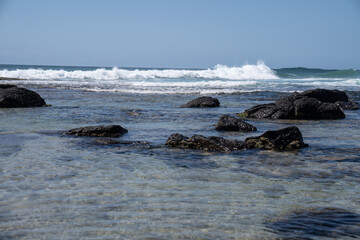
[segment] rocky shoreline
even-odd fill
[[[315,89],[299,93],[296,92],[289,96],[280,99],[273,103],[257,105],[246,110],[238,116],[245,118],[249,118],[290,119],[340,119],[345,118],[344,110],[359,110],[359,104],[349,100],[345,92],[337,90]],[[296,126],[292,126],[275,131],[267,131],[260,136],[247,138],[243,141],[235,139],[231,140],[220,137],[212,136],[208,137],[196,134],[191,137],[187,137],[177,133],[171,135],[164,144],[169,147],[209,151],[228,152],[251,149],[260,149],[282,151],[289,151],[303,148],[308,146],[304,141],[300,131]],[[0,84],[0,108],[42,107],[47,105],[44,99],[37,93],[27,89],[8,84]],[[118,138],[129,131],[119,125],[110,125],[108,126],[89,126],[72,129],[65,132],[64,134],[78,136],[98,137],[95,143],[101,145],[122,144],[118,140],[102,139],[103,137]],[[215,130],[220,131],[235,131],[246,132],[257,131],[256,127],[242,120],[229,115],[222,115],[216,124]],[[186,103],[183,107],[197,108],[212,107],[219,107],[221,102],[217,99],[212,97],[200,97]]]

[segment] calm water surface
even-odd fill
[[[179,106],[199,95],[183,94],[179,95],[131,94],[43,88],[32,88],[44,98],[51,107],[22,109],[0,109],[0,239],[279,239],[286,238],[266,224],[291,212],[305,209],[340,208],[358,215],[360,207],[360,116],[358,111],[346,111],[346,119],[326,121],[276,121],[262,120],[248,121],[259,129],[253,133],[216,132],[213,127],[221,115],[238,113],[256,104],[269,102],[286,94],[274,92],[257,92],[215,96],[221,101],[221,107],[214,109],[187,109]],[[254,150],[223,154],[166,148],[164,144],[169,135],[176,132],[189,136],[194,134],[213,135],[242,140],[249,136],[259,135],[268,130],[273,130],[294,125],[298,126],[310,147],[294,152],[279,152]],[[148,141],[148,144],[105,146],[94,145],[92,138],[66,136],[61,133],[77,126],[119,124],[130,131],[119,139],[134,141]],[[295,234],[298,239],[333,239],[305,233]],[[338,223],[358,231],[360,226],[357,222],[349,224],[345,221]],[[360,100],[360,92],[348,92],[353,100]],[[341,239],[360,238],[356,233],[352,235],[342,235]]]

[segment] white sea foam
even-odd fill
[[[197,70],[162,69],[141,70],[135,69],[137,70],[120,69],[115,67],[111,70],[102,68],[94,70],[83,71],[83,70],[68,71],[64,70],[54,70],[32,69],[2,70],[0,72],[0,76],[5,77],[27,79],[76,79],[115,80],[121,79],[126,80],[153,79],[194,79],[226,79],[233,80],[266,79],[277,79],[275,72],[263,63],[258,61],[257,65],[245,65],[241,67],[230,67],[222,65],[216,65],[213,69]]]
[[[132,70],[115,68],[111,69],[79,70],[71,71],[61,70],[28,69],[6,70],[0,70],[0,77],[19,78],[25,80],[13,80],[9,81],[3,80],[0,82],[5,83],[55,88],[61,88],[78,89],[90,91],[100,91],[130,93],[159,94],[191,94],[195,93],[204,94],[231,94],[244,92],[261,91],[277,91],[281,92],[294,91],[316,87],[333,88],[339,87],[343,89],[354,90],[360,90],[360,78],[354,78],[279,78],[274,71],[261,62],[255,65],[245,65],[241,67],[231,67],[220,65],[215,66],[213,69],[196,70],[163,69],[141,70]]]

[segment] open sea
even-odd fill
[[[233,67],[218,65],[210,69],[163,69],[0,65],[0,77],[16,78],[20,80],[0,80],[0,83],[13,84],[33,90],[40,94],[51,107],[0,109],[0,239],[215,239],[360,239],[360,111],[345,111],[346,118],[339,120],[247,120],[259,130],[251,133],[214,131],[214,126],[221,115],[239,113],[257,104],[268,103],[293,92],[317,88],[345,90],[351,100],[360,102],[360,71],[352,69],[344,70],[332,70],[297,68],[271,69],[263,63]],[[164,146],[167,139],[173,132],[189,136],[197,134],[243,140],[247,137],[260,135],[268,130],[275,130],[294,125],[298,127],[309,147],[294,152],[282,152],[254,150],[220,153],[174,149]],[[63,132],[76,127],[118,124],[130,131],[118,140],[147,142],[104,146],[93,144],[93,138],[65,136]],[[203,95],[217,97],[221,104],[219,108],[181,108],[184,103]]]

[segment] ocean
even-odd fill
[[[360,70],[333,70],[298,68],[271,69],[261,61],[254,65],[235,67],[220,65],[207,69],[175,69],[141,68],[0,65],[0,77],[14,78],[0,83],[13,84],[33,90],[42,96],[51,107],[0,109],[0,239],[340,239],[360,238],[360,116],[359,111],[345,111],[346,118],[339,120],[279,120],[249,119],[248,122],[257,127],[258,132],[215,132],[215,124],[221,115],[239,113],[257,104],[268,103],[293,92],[317,88],[344,90],[351,100],[360,102]],[[268,130],[275,130],[290,126],[298,126],[308,147],[298,151],[284,152],[257,150],[221,153],[174,149],[165,146],[166,139],[173,133],[180,133],[186,136],[197,134],[243,140],[247,137],[260,135]],[[130,131],[119,139],[126,141],[144,141],[143,143],[102,146],[94,144],[93,138],[67,136],[62,133],[75,127],[118,124]],[[184,103],[203,95],[217,97],[221,104],[219,108],[182,108]]]

